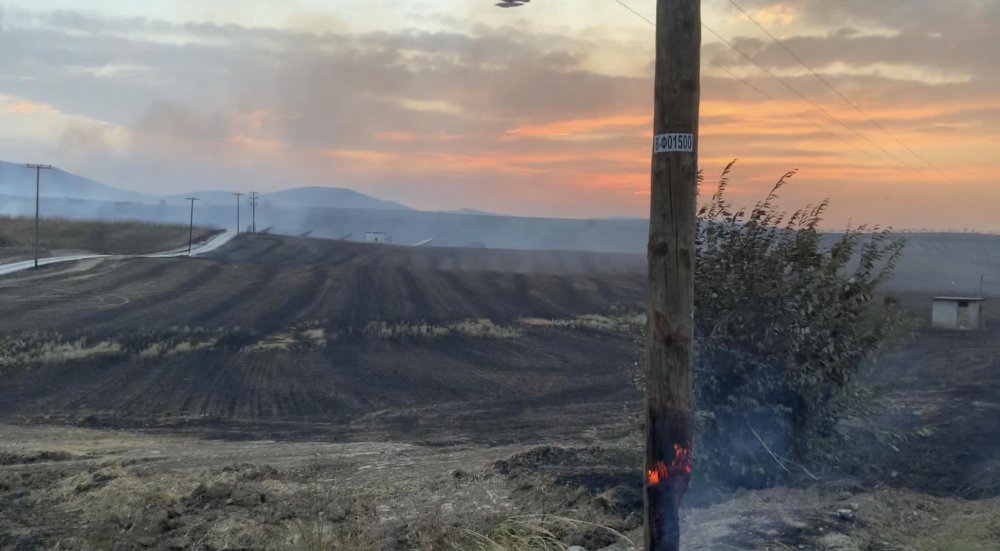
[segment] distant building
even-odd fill
[[[934,297],[932,311],[932,327],[941,329],[970,331],[981,329],[984,323],[983,306],[986,299],[978,297]]]
[[[366,232],[365,237],[365,243],[383,243],[387,244],[391,242],[390,238],[385,233],[381,232]]]

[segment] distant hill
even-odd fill
[[[263,194],[261,196],[261,200],[282,207],[317,208],[391,209],[401,209],[410,210],[409,207],[396,202],[382,200],[344,188],[322,187],[304,187]]]
[[[198,197],[200,206],[208,204],[215,205],[224,205],[226,206],[235,204],[236,199],[232,191],[216,190],[211,191],[199,191],[167,196],[159,199],[170,205],[177,205],[186,204],[186,197]],[[245,194],[241,199],[244,203],[248,200]]]
[[[353,240],[363,240],[366,231],[383,231],[399,244],[413,244],[432,238],[435,247],[470,247],[615,252],[645,254],[649,224],[642,218],[566,219],[518,217],[471,209],[448,212],[420,211],[343,188],[304,187],[262,194],[256,214],[258,227],[273,227],[276,233]],[[230,191],[217,190],[185,193],[166,197],[124,190],[54,168],[41,173],[42,216],[187,224],[190,215],[184,196],[199,196],[194,215],[196,224],[228,228],[235,226],[235,198]],[[981,279],[986,296],[1000,296],[1000,235],[914,233],[900,235],[909,242],[888,285],[894,292],[919,292],[949,294],[978,294]],[[0,161],[0,214],[32,216],[34,212],[35,173],[23,165]],[[243,225],[250,222],[246,196],[242,198]]]
[[[41,197],[102,202],[127,202],[148,204],[183,205],[186,197],[194,196],[199,198],[202,205],[207,204],[227,206],[234,204],[235,198],[230,191],[217,190],[190,192],[165,196],[128,191],[64,171],[58,168],[42,171]],[[402,210],[411,210],[407,206],[394,202],[379,199],[345,188],[313,186],[296,188],[268,193],[261,193],[260,204],[268,204],[275,207],[298,209],[326,208]],[[22,164],[0,161],[0,196],[33,198],[35,194],[35,171],[27,168]]]
[[[411,210],[406,206],[396,202],[381,200],[346,188],[324,187],[303,187],[261,194],[259,204],[285,208],[307,209],[318,208],[373,209],[398,210]],[[203,204],[233,205],[236,200],[231,191],[201,191],[169,196],[165,199],[169,203],[183,202],[185,197],[198,197]],[[242,200],[247,200],[245,195]]]
[[[501,214],[492,212],[475,209],[467,208],[463,208],[447,212],[454,214],[466,215],[485,216],[506,216]]]
[[[66,172],[57,168],[43,170],[41,177],[40,196],[47,197],[109,202],[131,202],[152,203],[159,200],[156,196],[124,190]],[[0,161],[0,195],[20,197],[35,197],[35,170],[29,169],[22,164]]]
[[[1000,295],[1000,235],[948,233],[911,233],[897,235],[906,239],[906,245],[893,276],[887,283],[890,289],[900,292],[926,292],[947,295],[963,295],[974,296],[979,294],[981,277],[983,284],[983,294],[992,297]]]

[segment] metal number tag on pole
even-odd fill
[[[656,135],[654,139],[654,154],[677,152],[694,152],[694,142],[693,135],[689,133],[668,133]]]

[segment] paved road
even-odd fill
[[[39,259],[39,266],[99,258],[166,258],[187,256],[187,247],[183,248],[164,252],[142,255],[113,255],[89,254],[62,256]],[[236,236],[233,231],[226,231],[201,244],[193,247],[191,256],[196,256],[214,251]],[[34,259],[4,264],[0,264],[0,275],[5,275],[32,268],[34,264]]]

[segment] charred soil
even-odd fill
[[[522,533],[546,533],[587,549],[627,549],[638,537],[642,493],[635,416],[638,400],[631,378],[637,351],[633,334],[645,288],[641,258],[625,255],[406,248],[267,236],[243,236],[205,258],[111,260],[0,278],[0,331],[4,336],[0,376],[0,549],[478,549],[475,543]],[[859,436],[837,464],[814,467],[816,478],[794,488],[718,493],[694,480],[684,536],[693,549],[992,550],[1000,539],[997,408],[1000,403],[999,329],[993,327],[971,335],[922,330],[915,341],[881,359],[869,379],[882,390],[880,413],[849,421]]]

